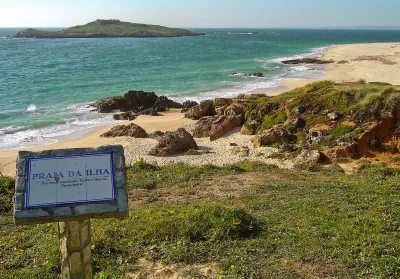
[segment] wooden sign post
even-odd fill
[[[37,152],[20,151],[17,162],[17,175],[14,214],[15,223],[19,225],[58,222],[59,239],[60,244],[62,279],[92,279],[91,239],[90,232],[90,218],[122,218],[128,214],[128,203],[126,185],[125,161],[123,147],[118,145],[92,148],[53,150]]]

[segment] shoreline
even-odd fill
[[[283,93],[319,80],[331,80],[336,82],[353,81],[364,79],[368,82],[386,82],[394,84],[400,84],[400,77],[396,73],[400,72],[400,42],[392,43],[354,44],[341,45],[328,48],[322,56],[326,60],[333,59],[335,63],[327,65],[323,73],[323,77],[314,79],[296,80],[285,81],[276,88],[270,88],[269,90],[259,89],[255,92],[250,91],[249,93],[265,93],[266,95],[275,96]],[[111,138],[109,139],[100,137],[101,134],[107,131],[113,126],[130,123],[135,123],[150,133],[157,130],[164,131],[168,131],[194,124],[196,121],[185,118],[179,110],[171,110],[160,116],[140,116],[132,121],[119,122],[101,127],[96,127],[83,131],[79,131],[80,136],[75,133],[67,136],[61,136],[65,139],[53,144],[44,145],[27,148],[23,150],[36,151],[51,149],[74,148],[96,146],[119,143],[134,149],[135,143],[127,139]],[[15,161],[19,150],[9,150],[7,151],[0,151],[0,172],[4,175],[15,176]],[[235,140],[246,142],[249,140],[245,136],[241,136]],[[200,139],[200,147],[208,146],[209,144]],[[364,60],[354,61],[363,56],[367,57]],[[386,63],[381,61],[391,61],[396,64]],[[234,134],[229,137],[236,137],[238,134]],[[202,155],[205,159],[207,161],[207,155]],[[338,61],[348,61],[339,64]],[[151,139],[148,139],[146,144],[150,143]],[[173,159],[168,161],[177,161]]]

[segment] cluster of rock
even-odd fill
[[[334,61],[332,60],[325,60],[317,58],[300,58],[302,59],[285,60],[280,63],[292,65],[301,64],[327,64],[334,63]]]
[[[238,76],[237,75],[245,77],[255,77],[260,78],[264,77],[264,73],[261,72],[247,73],[242,74],[240,73],[235,72],[231,74],[234,76]]]
[[[251,143],[253,149],[268,146],[276,147],[280,153],[293,154],[292,158],[295,163],[328,161],[340,158],[355,158],[359,156],[369,156],[372,148],[382,148],[382,142],[392,139],[396,146],[390,150],[397,153],[400,148],[400,128],[394,131],[393,127],[400,127],[400,103],[393,106],[393,112],[389,115],[385,115],[380,121],[372,122],[369,127],[360,122],[368,120],[359,120],[356,112],[347,116],[343,111],[330,109],[317,102],[313,108],[308,102],[299,102],[296,106],[288,108],[288,103],[293,101],[276,100],[263,96],[239,96],[235,98],[217,98],[213,100],[205,100],[198,103],[191,100],[179,105],[165,97],[158,97],[151,93],[130,91],[122,97],[111,98],[97,102],[97,110],[106,111],[117,109],[124,111],[134,109],[138,107],[145,110],[161,107],[181,107],[186,117],[197,121],[193,128],[192,134],[183,129],[172,132],[156,132],[150,135],[137,125],[117,126],[101,136],[107,137],[126,136],[142,138],[149,137],[157,140],[158,144],[148,154],[155,156],[168,156],[184,152],[188,155],[200,155],[210,152],[199,150],[194,138],[209,138],[211,142],[217,140],[236,128],[242,135],[252,135]],[[250,150],[247,146],[231,146],[231,153],[243,157],[249,156]],[[338,127],[355,131],[362,124],[363,133],[356,134],[346,134],[334,135],[333,130]],[[265,120],[279,114],[285,115],[279,122],[269,122]],[[144,97],[140,102],[136,98]]]
[[[130,91],[122,96],[112,97],[100,100],[89,106],[94,107],[97,112],[102,113],[108,113],[120,110],[122,113],[113,115],[115,120],[133,120],[139,115],[146,115],[157,116],[159,112],[164,112],[171,108],[175,108],[179,109],[184,108],[189,108],[197,104],[196,102],[186,102],[182,104],[174,101],[164,96],[157,96],[154,92],[134,91]]]

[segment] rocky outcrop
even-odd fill
[[[255,148],[257,148],[263,146],[269,146],[275,144],[291,143],[296,142],[297,138],[296,135],[294,135],[286,130],[281,128],[271,128],[273,129],[266,130],[259,132],[255,138],[254,137],[252,141],[253,143]]]
[[[240,133],[244,135],[255,135],[260,127],[262,125],[256,120],[251,120],[247,122],[242,126]]]
[[[233,100],[234,99],[228,98],[215,98],[214,103],[214,107],[219,107],[228,106],[232,104]]]
[[[355,143],[346,143],[336,147],[324,151],[324,154],[332,160],[340,158],[356,158],[358,154],[357,152],[357,148]]]
[[[234,76],[238,76],[249,77],[257,77],[259,78],[264,77],[264,73],[261,72],[247,73],[244,74],[235,72],[231,74]]]
[[[148,137],[147,133],[144,129],[137,125],[133,123],[132,123],[128,125],[118,125],[114,127],[109,131],[101,135],[101,137],[108,137],[106,138],[115,137],[119,137],[124,136],[138,138],[144,138]]]
[[[192,119],[197,120],[204,116],[210,116],[215,115],[215,111],[213,103],[214,103],[213,100],[205,100],[200,103],[200,104],[193,107],[185,113],[185,117],[188,118]]]
[[[228,132],[235,128],[236,127],[240,127],[241,123],[241,118],[237,116],[233,115],[228,115],[230,116],[223,116],[218,119],[218,120],[213,122],[210,131],[210,140],[213,141],[218,139],[222,137]]]
[[[315,163],[315,164],[319,162],[321,158],[321,154],[319,151],[315,150],[304,149],[299,156],[295,158],[294,162],[297,164],[308,163]]]
[[[211,128],[214,122],[218,120],[218,117],[216,116],[206,116],[208,117],[203,117],[195,124],[193,132],[193,136],[196,138],[202,138],[209,137],[210,135]]]
[[[134,120],[137,116],[138,115],[132,112],[126,112],[122,113],[113,115],[113,119],[116,120],[126,120],[130,121]]]
[[[163,108],[182,108],[183,105],[167,98],[168,97],[162,96],[157,96],[154,92],[134,91],[130,91],[122,96],[113,97],[104,99],[91,104],[100,113],[108,113],[116,110],[120,110],[122,112],[127,112],[131,111],[136,113],[147,109],[154,108],[158,107],[158,109]]]
[[[186,152],[192,149],[197,150],[198,147],[191,134],[185,130],[185,129],[181,128],[176,131],[172,132],[167,132],[162,136],[158,138],[158,142],[157,146],[150,150],[149,155],[158,156],[168,156]]]
[[[334,61],[332,60],[325,60],[317,58],[301,58],[303,59],[299,59],[287,60],[281,62],[284,64],[294,65],[297,64],[327,64],[334,63]]]
[[[245,113],[244,108],[242,104],[234,103],[233,103],[225,109],[224,114],[226,116],[236,116],[240,118],[242,120],[244,119]]]

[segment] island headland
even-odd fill
[[[94,21],[83,25],[74,26],[60,31],[48,31],[29,28],[30,29],[25,29],[17,33],[13,38],[38,38],[42,39],[51,38],[97,38],[120,37],[142,38],[173,37],[196,36],[205,35],[205,33],[198,33],[183,29],[175,28],[170,28],[162,26],[146,24],[125,22],[114,19],[112,20],[98,19]]]

